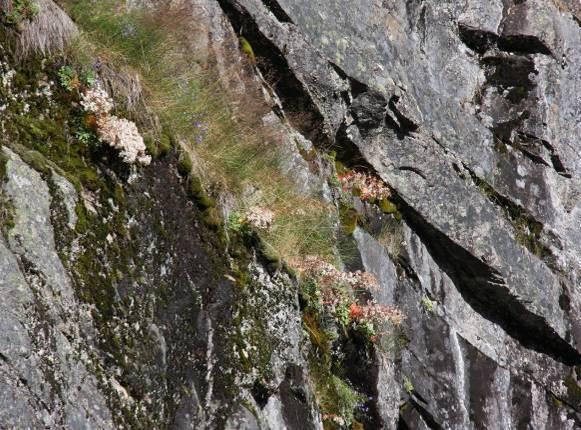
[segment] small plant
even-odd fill
[[[313,309],[318,312],[323,310],[320,290],[315,280],[311,278],[301,284],[301,298],[304,302],[307,307]]]
[[[351,425],[354,420],[354,409],[365,402],[365,397],[356,391],[347,383],[335,375],[331,375],[326,382],[326,392],[322,393],[322,409],[330,412],[323,414],[323,421],[331,423],[343,427]]]
[[[240,39],[241,50],[245,53],[252,64],[256,63],[256,57],[253,49],[249,41],[245,38],[241,36]]]
[[[81,82],[86,85],[89,86],[94,86],[96,83],[96,78],[95,74],[93,70],[88,70],[81,75]]]
[[[379,178],[365,173],[352,171],[348,171],[339,175],[338,178],[342,186],[343,191],[351,193],[358,196],[362,201],[373,202],[379,202],[389,198],[392,194],[388,186]]]
[[[75,139],[79,141],[81,143],[85,145],[88,145],[94,143],[97,139],[97,138],[92,132],[85,130],[79,130],[74,133],[74,135]]]
[[[352,304],[350,310],[350,319],[358,323],[367,322],[373,323],[375,325],[387,322],[393,325],[401,325],[405,318],[404,314],[396,307],[372,303],[373,304],[362,305]]]
[[[301,260],[295,260],[291,263],[296,269],[306,277],[315,278],[324,290],[328,287],[340,286],[343,285],[351,288],[355,291],[375,291],[379,289],[379,283],[376,277],[372,274],[368,272],[357,271],[353,272],[344,272],[337,269],[331,264],[316,256],[308,256]]]
[[[76,73],[73,67],[69,65],[61,67],[58,72],[58,76],[61,86],[70,92],[78,88],[79,84]]]
[[[58,74],[59,81],[62,87],[69,92],[80,89],[82,84],[87,87],[91,87],[96,88],[96,79],[94,71],[90,69],[86,72],[78,73],[73,66],[69,65],[65,65],[59,69]]]
[[[356,328],[363,336],[371,342],[374,343],[376,342],[378,335],[374,325],[372,322],[363,320],[358,323]]]
[[[414,390],[414,387],[411,381],[408,377],[404,375],[403,380],[403,387],[406,392],[411,395]]]
[[[245,226],[244,219],[239,212],[234,212],[229,215],[227,222],[227,228],[231,231],[238,233],[242,232]]]
[[[147,155],[145,143],[134,122],[110,114],[114,107],[114,103],[105,90],[98,84],[84,90],[81,95],[81,105],[87,113],[95,116],[97,132],[99,139],[114,148],[119,149],[119,154],[124,162],[130,164],[141,164],[146,166],[150,164],[151,160],[151,156]],[[67,70],[63,75],[65,78],[69,75]]]
[[[344,302],[339,304],[336,308],[335,312],[335,316],[337,320],[341,325],[341,326],[346,327],[349,325],[350,319],[350,307],[348,303]]]
[[[268,230],[271,228],[274,221],[274,213],[270,210],[265,208],[257,207],[251,207],[247,212],[244,217],[244,221],[253,227],[260,230]]]
[[[423,296],[420,302],[423,308],[428,312],[433,313],[437,304],[437,302],[432,300],[427,296]]]
[[[31,21],[37,16],[39,12],[39,8],[37,4],[32,0],[13,0],[12,7],[8,12],[4,12],[4,20],[6,24],[12,26],[19,27],[26,21]]]

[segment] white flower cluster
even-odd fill
[[[334,414],[324,414],[321,418],[325,421],[330,421],[341,427],[343,427],[347,424],[344,418],[338,415]]]
[[[2,74],[2,86],[5,88],[10,89],[12,85],[12,80],[14,77],[16,73],[14,70],[8,70],[6,73]]]
[[[125,163],[132,164],[138,163],[144,165],[149,165],[151,161],[151,156],[145,154],[146,148],[143,139],[138,130],[134,122],[111,115],[103,115],[97,122],[99,138],[118,150],[120,156]]]
[[[270,229],[274,221],[274,213],[268,209],[257,207],[251,207],[247,212],[244,219],[247,223],[254,227],[258,229],[266,230]]]
[[[146,155],[146,147],[142,138],[134,122],[110,114],[114,106],[113,101],[104,89],[96,83],[81,94],[81,104],[85,111],[95,114],[97,117],[97,134],[102,141],[117,149],[123,161],[129,164],[133,164],[138,163],[144,165],[149,165],[151,161],[151,156]]]
[[[26,88],[18,88],[14,81],[17,73],[8,63],[0,59],[0,86],[2,89],[0,99],[0,112],[6,111],[11,106],[13,111],[17,111],[23,114],[28,114],[34,111],[31,108],[39,106],[39,99],[43,98],[47,100],[49,107],[52,103],[52,93],[51,86],[55,84],[52,81],[48,82],[41,80],[37,83],[36,89],[32,91]],[[44,115],[50,113],[46,107],[44,113],[40,113],[40,120]]]
[[[372,274],[368,272],[357,271],[353,272],[344,272],[337,269],[329,263],[316,256],[307,256],[302,261],[293,263],[297,268],[306,275],[314,277],[321,283],[325,285],[346,285],[350,287],[354,290],[362,290],[375,291],[379,289],[379,283],[376,277]]]
[[[85,111],[93,113],[97,115],[106,115],[110,113],[113,108],[113,102],[105,90],[99,85],[94,85],[81,94],[81,104]]]

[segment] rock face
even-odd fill
[[[295,81],[292,89],[279,87],[280,95],[288,110],[296,109],[296,99],[317,118],[325,134],[318,141],[332,140],[346,165],[365,165],[394,188],[403,218],[403,238],[396,252],[369,257],[376,239],[361,232],[357,239],[366,269],[380,275],[387,299],[399,304],[408,315],[410,345],[402,351],[393,385],[405,378],[413,384],[396,419],[385,404],[385,428],[579,428],[577,372],[581,359],[579,307],[580,242],[579,163],[578,138],[581,128],[578,116],[581,104],[575,89],[580,85],[581,33],[576,6],[565,2],[539,1],[397,2],[365,0],[354,2],[323,0],[313,9],[312,1],[221,0],[222,5],[236,29],[245,35],[261,55],[271,60],[267,67],[289,69]],[[421,305],[423,297],[437,303],[429,312]],[[382,384],[379,391],[396,388]]]
[[[225,86],[236,88],[241,82],[230,71],[243,62],[237,44],[237,33],[247,39],[259,60],[256,67],[276,112],[265,117],[287,135],[281,171],[297,172],[294,179],[303,192],[334,200],[323,169],[311,169],[304,152],[334,150],[342,164],[378,175],[392,188],[400,218],[354,199],[362,222],[347,240],[358,252],[344,261],[346,268],[372,272],[382,284],[376,300],[400,307],[407,317],[404,332],[405,343],[380,355],[374,368],[345,368],[371,396],[372,416],[365,428],[413,429],[581,429],[581,153],[578,141],[581,134],[581,10],[577,0],[359,1],[313,0],[194,0],[199,25],[191,49],[207,48]],[[307,368],[296,281],[253,245],[240,252],[235,263],[223,251],[220,234],[192,202],[177,171],[175,153],[159,159],[136,177],[99,157],[82,161],[99,180],[81,187],[50,158],[12,141],[2,143],[0,210],[0,428],[38,428],[315,429],[323,426]],[[20,50],[57,51],[76,30],[64,12],[49,0],[41,2],[61,24],[54,37],[38,38],[57,21],[42,19],[19,38]],[[131,2],[135,8],[156,2]],[[279,123],[283,111],[290,124]]]

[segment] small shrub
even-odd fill
[[[119,155],[125,163],[132,164],[138,163],[145,166],[149,165],[151,161],[151,156],[147,155],[145,143],[134,122],[112,115],[107,115],[100,117],[97,123],[98,126],[97,131],[100,139],[119,151]]]
[[[364,322],[368,322],[376,325],[387,322],[393,325],[399,325],[404,321],[405,316],[397,307],[377,304],[372,304],[362,305],[352,304],[350,310],[350,319],[358,323]]]

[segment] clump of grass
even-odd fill
[[[280,172],[281,155],[281,132],[263,123],[263,117],[271,110],[264,101],[257,84],[248,78],[244,83],[245,91],[232,94],[215,79],[215,73],[205,62],[203,52],[197,59],[185,41],[190,40],[192,13],[189,9],[164,9],[151,12],[125,9],[118,2],[105,0],[95,3],[88,0],[67,1],[71,14],[85,33],[85,40],[95,41],[90,57],[98,56],[103,62],[114,61],[139,74],[148,104],[161,119],[163,124],[177,136],[187,152],[194,155],[205,173],[204,185],[216,185],[241,198],[238,210],[243,211],[247,205],[242,197],[249,188],[257,190],[258,199],[251,204],[268,208],[275,213],[274,225],[264,238],[286,259],[309,254],[315,254],[333,258],[334,228],[330,214],[332,207],[317,198],[305,196],[298,191],[292,180]],[[180,173],[186,177],[191,163],[180,162]],[[243,108],[237,110],[232,101]]]

